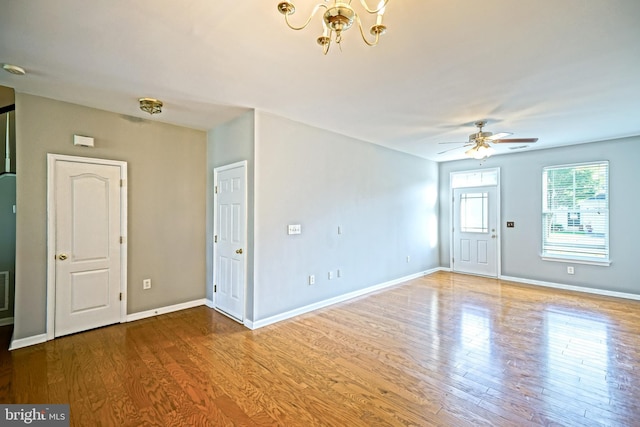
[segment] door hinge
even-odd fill
[[[214,235],[214,243],[217,243],[218,237],[217,235]]]
[[[217,194],[218,192],[218,186],[215,186],[214,189],[214,193]]]
[[[218,285],[214,284],[214,293],[218,292],[217,291],[217,286]]]
[[[120,244],[123,244],[124,242],[124,237],[122,236],[120,236]]]
[[[123,179],[121,179],[120,182],[120,187],[122,187],[126,186],[126,181]]]
[[[121,291],[119,295],[119,300],[122,301],[123,295]]]

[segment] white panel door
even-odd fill
[[[246,164],[240,163],[228,168],[220,168],[215,171],[217,193],[215,199],[215,248],[214,252],[215,261],[214,266],[215,308],[239,321],[244,320],[245,290],[246,221]]]
[[[120,293],[121,289],[121,198],[121,171],[119,166],[59,160],[55,162],[54,180],[55,216],[55,312],[54,335],[60,336],[119,322],[121,317]]]
[[[497,186],[487,187],[461,188],[454,189],[453,202],[453,245],[452,268],[455,272],[476,274],[497,277],[498,267],[497,251],[498,235],[498,211]]]

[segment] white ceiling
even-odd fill
[[[326,57],[315,42],[320,24],[299,32],[288,29],[276,7],[280,0],[55,0],[0,0],[0,63],[11,63],[25,68],[29,74],[21,77],[0,71],[0,84],[24,92],[139,117],[151,117],[138,109],[138,97],[155,97],[165,101],[164,111],[155,120],[208,130],[253,108],[283,116],[290,119],[438,161],[463,158],[464,149],[437,154],[456,145],[439,145],[449,141],[466,141],[477,119],[488,119],[487,131],[513,133],[513,137],[540,137],[534,149],[640,135],[640,1],[636,0],[465,0],[390,0],[384,20],[389,30],[376,48],[366,48],[355,28],[345,33],[341,52],[335,45]],[[311,0],[293,0],[299,12],[291,18],[301,21],[312,7]],[[499,153],[512,152],[506,144],[495,147]]]

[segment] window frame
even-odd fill
[[[610,233],[610,166],[608,160],[547,166],[543,167],[542,172],[542,195],[541,224],[542,228],[541,239],[541,258],[546,261],[566,262],[604,266],[608,266],[611,264],[610,257],[610,247],[609,243]],[[548,206],[548,190],[547,179],[549,171],[567,169],[574,169],[583,168],[590,166],[605,168],[604,169],[606,173],[605,180],[606,220],[604,226],[604,248],[602,257],[592,256],[579,256],[580,250],[588,249],[589,245],[580,243],[576,241],[571,242],[568,252],[573,248],[573,254],[555,254],[547,252],[550,245],[547,235],[551,229],[547,230],[548,226],[547,221],[548,215],[558,214],[564,211],[553,209]],[[567,218],[572,214],[577,214],[577,221],[581,220],[583,210],[574,206],[567,209],[566,214]],[[571,191],[576,191],[574,187]]]

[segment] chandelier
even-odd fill
[[[378,44],[379,37],[386,32],[386,26],[382,24],[382,19],[385,12],[386,6],[389,0],[379,0],[377,8],[370,8],[365,0],[359,0],[364,11],[358,14],[351,5],[352,0],[322,0],[323,2],[316,5],[311,14],[301,26],[293,26],[289,20],[289,16],[294,14],[296,9],[292,2],[288,1],[283,1],[278,4],[278,11],[284,15],[286,24],[292,29],[299,30],[306,28],[319,10],[324,9],[322,21],[322,26],[323,30],[322,35],[317,38],[317,42],[323,49],[325,56],[328,52],[332,41],[341,47],[342,37],[342,33],[350,28],[356,23],[360,31],[363,41],[369,46],[374,46]],[[376,23],[369,28],[369,32],[373,37],[372,41],[365,35],[360,16],[366,16],[365,13],[371,15],[376,15]]]

